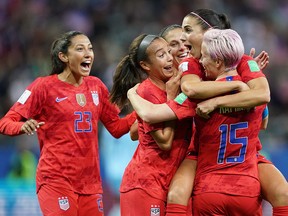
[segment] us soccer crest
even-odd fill
[[[99,103],[99,99],[98,92],[96,91],[91,91],[93,102],[97,107]]]
[[[86,105],[86,98],[84,94],[80,93],[78,94],[76,94],[76,99],[78,104],[83,107]]]
[[[69,201],[67,197],[59,197],[58,200],[59,205],[60,209],[61,209],[65,211],[69,209],[70,205],[69,206]]]
[[[160,216],[160,206],[158,205],[153,206],[152,204],[150,211],[150,216]]]

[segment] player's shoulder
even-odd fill
[[[180,62],[180,66],[182,64],[197,64],[198,65],[199,64],[199,60],[193,57],[189,57],[184,59]]]
[[[56,75],[50,75],[46,76],[41,76],[36,78],[31,84],[32,86],[36,87],[40,87],[42,88],[46,86],[50,86],[52,84],[50,83],[55,83],[55,76],[58,76]]]
[[[55,77],[57,75],[50,75],[46,76],[40,76],[35,79],[35,82],[47,82],[52,81]]]
[[[100,80],[101,79],[95,76],[93,76],[91,75],[83,78],[88,81],[99,82],[103,82]]]
[[[251,66],[253,67],[254,65],[256,71],[256,69],[259,70],[260,70],[257,63],[254,59],[254,58],[248,55],[244,54],[241,59],[238,65],[238,69],[240,67],[247,66]]]
[[[84,77],[84,81],[86,86],[92,91],[97,91],[99,95],[103,93],[108,94],[109,92],[108,88],[101,79],[95,76],[86,76],[88,77]]]
[[[200,65],[199,60],[193,57],[188,57],[190,58],[186,58],[181,61],[178,68],[179,70],[179,71],[183,72],[193,69],[193,70],[197,69],[200,70]]]
[[[84,80],[87,85],[91,87],[93,87],[99,89],[99,88],[104,89],[108,89],[107,87],[101,79],[95,76],[86,76],[88,77],[84,77]]]
[[[104,85],[105,85],[100,78],[99,78],[95,76],[86,76],[88,77],[84,77],[85,82],[93,84]]]
[[[163,93],[165,94],[165,91],[162,90],[157,86],[153,83],[152,83],[150,79],[146,79],[138,86],[137,91],[137,92],[141,97],[148,98],[154,97],[158,98],[159,97],[157,96],[162,97]]]
[[[144,93],[150,91],[151,87],[152,89],[153,87],[154,86],[150,80],[151,79],[145,79],[145,80],[141,82],[137,89],[137,92],[140,93]]]
[[[240,74],[241,74],[241,71],[248,69],[251,72],[261,72],[261,71],[257,63],[254,59],[254,58],[248,55],[244,54],[240,61],[240,62],[237,67],[237,70],[240,71]]]

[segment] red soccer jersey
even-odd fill
[[[198,156],[197,171],[195,180],[193,193],[196,194],[212,192],[253,197],[260,195],[260,185],[258,177],[257,154],[256,146],[259,140],[258,136],[262,119],[261,118],[265,105],[250,109],[236,108],[220,108],[211,113],[209,120],[196,116],[195,119],[197,133],[195,137],[195,143],[198,147]],[[240,80],[240,76],[230,77],[234,80]]]
[[[200,64],[199,60],[193,57],[188,57],[190,58],[186,58],[183,60],[181,62],[178,69],[179,69],[179,71],[183,73],[182,76],[188,75],[189,74],[193,74],[199,76],[199,78],[203,79],[205,76],[202,65]]]
[[[170,182],[174,174],[182,161],[185,157],[190,142],[192,126],[191,119],[187,119],[176,122],[174,139],[172,145],[172,149],[169,151],[164,151],[160,149],[149,132],[155,130],[164,128],[164,123],[150,124],[145,123],[142,119],[138,118],[138,122],[139,144],[134,154],[132,159],[126,168],[123,177],[120,189],[120,192],[126,192],[136,188],[145,190],[149,195],[155,198],[161,199],[165,201],[167,197],[167,193]],[[166,92],[160,89],[148,79],[147,79],[141,83],[137,90],[137,91],[140,96],[153,103],[158,104],[166,102]]]
[[[243,55],[240,62],[237,67],[237,71],[238,73],[241,77],[242,81],[246,83],[253,79],[263,77],[265,77],[264,73],[262,72],[258,66],[257,62],[250,56],[246,55]]]
[[[240,76],[241,76],[241,80],[246,83],[253,79],[262,77],[266,77],[265,76],[258,66],[256,62],[252,57],[247,55],[243,55],[243,56],[237,67],[237,71]],[[181,63],[180,62],[179,69],[182,73],[183,71],[183,76],[187,75],[188,74],[192,74],[197,75],[200,79],[204,81],[206,80],[205,75],[204,69],[198,60],[192,57],[184,59]],[[257,148],[259,152],[262,148],[262,144],[259,140]],[[173,101],[171,105],[172,107],[173,105]],[[181,115],[181,113],[178,114]]]
[[[199,100],[193,100],[187,97],[184,93],[180,93],[174,100],[170,100],[166,102],[166,103],[176,115],[178,120],[182,120],[187,118],[191,118],[195,116],[196,114],[195,109],[197,105],[197,101]]]
[[[37,79],[29,86],[3,119],[0,126],[1,130],[8,134],[14,133],[13,124],[5,124],[9,121],[8,116],[16,112],[27,119],[32,118],[39,122],[44,121],[46,124],[37,130],[40,147],[40,157],[36,175],[37,191],[41,185],[46,184],[54,186],[68,188],[78,193],[87,194],[102,193],[101,179],[99,166],[98,133],[98,121],[101,120],[104,125],[114,137],[119,137],[129,131],[129,127],[134,121],[133,116],[122,119],[119,118],[119,109],[109,102],[109,94],[108,90],[101,80],[95,77],[85,77],[82,84],[78,87],[69,84],[58,79],[57,74],[52,76],[42,77]]]
[[[246,83],[253,79],[261,77],[265,77],[265,76],[256,63],[253,58],[247,55],[243,55],[240,62],[237,67],[237,71],[238,73],[241,77],[242,81]],[[196,59],[192,57],[184,59],[181,63],[180,62],[179,69],[182,73],[183,71],[183,76],[189,74],[193,74],[198,76],[203,80],[205,80],[205,74],[203,68],[197,59]]]

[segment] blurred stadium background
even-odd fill
[[[92,74],[101,78],[110,89],[112,77],[116,64],[126,52],[131,41],[141,33],[150,33],[157,34],[164,26],[175,23],[181,24],[182,18],[191,11],[200,8],[210,8],[218,12],[227,14],[231,21],[233,29],[237,30],[242,37],[248,54],[251,47],[255,47],[258,54],[262,49],[268,51],[270,58],[270,63],[265,72],[270,83],[272,100],[269,105],[270,117],[268,130],[261,133],[261,138],[264,148],[264,152],[288,179],[288,77],[287,73],[288,67],[288,1],[284,0],[220,0],[216,1],[211,0],[100,0],[0,0],[0,118],[4,115],[21,94],[27,85],[38,76],[45,75],[50,72],[50,45],[57,35],[69,30],[80,30],[87,34],[93,43],[95,55],[95,59]],[[36,197],[34,177],[39,153],[39,149],[36,137],[27,136],[11,137],[0,135],[0,216],[36,216],[41,215]],[[101,163],[104,192],[104,203],[106,216],[119,216],[119,194],[118,190],[123,172],[137,145],[137,141],[133,143],[127,135],[116,141],[104,128],[100,132]],[[272,215],[269,205],[264,204],[264,215]]]

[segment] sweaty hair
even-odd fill
[[[231,26],[230,22],[225,14],[219,14],[214,11],[210,9],[198,9],[186,15],[186,17],[189,16],[191,16],[197,19],[199,24],[201,25],[203,30],[206,30],[210,28],[224,29],[228,29],[232,27]]]
[[[70,46],[72,42],[71,43],[72,38],[73,38],[78,35],[84,35],[84,34],[78,31],[70,31],[65,33],[58,38],[52,43],[50,53],[52,66],[52,70],[50,74],[60,74],[65,69],[66,65],[63,61],[60,60],[58,56],[59,52],[61,52],[65,54],[67,54],[69,46]]]
[[[244,46],[241,38],[239,34],[235,31],[231,29],[222,29],[224,30],[216,29],[211,29],[207,31],[206,31],[203,36],[203,44],[205,44],[207,48],[207,50],[211,58],[211,59],[216,60],[218,59],[224,61],[226,68],[225,70],[228,71],[232,69],[235,69],[240,61],[244,53]]]
[[[117,66],[115,73],[113,77],[113,84],[112,89],[110,93],[110,102],[117,104],[121,109],[128,103],[127,96],[127,91],[138,83],[142,82],[143,80],[147,78],[147,75],[140,65],[140,61],[145,61],[149,62],[149,56],[147,56],[147,49],[152,42],[156,39],[161,38],[155,35],[151,35],[141,34],[133,40],[130,45],[128,54],[123,58]]]
[[[167,26],[162,29],[159,34],[159,36],[165,39],[166,41],[166,37],[168,33],[172,30],[180,28],[181,30],[182,28],[182,26],[177,24],[173,24],[168,26]]]

